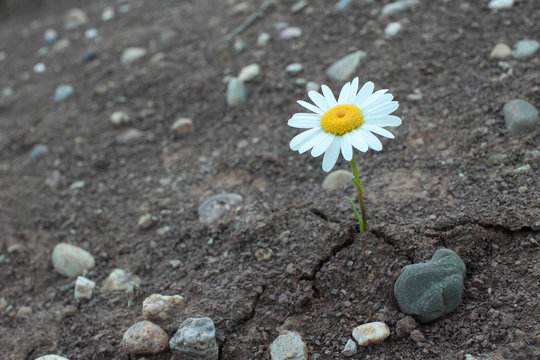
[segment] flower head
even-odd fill
[[[333,168],[341,152],[345,160],[351,161],[353,154],[353,147],[365,153],[370,148],[378,152],[383,148],[380,141],[374,134],[389,138],[394,138],[393,134],[388,131],[384,127],[401,125],[401,118],[390,114],[398,108],[398,101],[393,101],[393,97],[386,89],[373,92],[375,85],[371,82],[366,82],[358,91],[359,79],[356,78],[343,86],[337,100],[328,86],[321,85],[322,95],[315,91],[310,91],[308,95],[315,105],[301,100],[296,102],[313,113],[295,113],[288,121],[288,125],[296,128],[309,129],[294,137],[290,143],[291,149],[303,153],[311,149],[311,156],[318,157],[324,153],[322,168],[327,172]]]

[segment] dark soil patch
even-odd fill
[[[509,11],[489,12],[484,1],[422,1],[418,8],[395,16],[406,28],[393,40],[382,40],[384,27],[391,19],[378,17],[383,2],[354,1],[348,10],[339,14],[327,0],[309,1],[312,12],[290,13],[294,1],[281,1],[240,35],[248,48],[238,54],[223,37],[260,6],[261,0],[237,8],[238,1],[133,1],[131,11],[108,22],[100,21],[100,11],[116,2],[98,1],[25,1],[0,3],[0,50],[7,54],[0,62],[0,88],[12,86],[15,96],[0,99],[0,297],[7,305],[0,314],[1,359],[32,359],[50,352],[73,359],[130,359],[118,346],[125,330],[141,318],[141,302],[152,293],[184,295],[188,301],[177,322],[193,316],[209,316],[215,321],[222,359],[269,359],[269,346],[282,328],[299,330],[313,359],[342,359],[340,352],[355,326],[376,319],[388,323],[393,333],[384,343],[360,350],[357,359],[462,359],[466,353],[486,355],[493,359],[530,359],[540,356],[539,275],[540,211],[539,160],[524,160],[527,152],[540,149],[539,134],[517,139],[506,132],[500,109],[508,99],[523,98],[539,108],[540,58],[508,62],[514,74],[498,81],[504,71],[487,56],[496,43],[539,37],[540,14],[536,0],[521,0]],[[322,191],[321,160],[293,153],[287,144],[297,131],[286,126],[287,119],[299,109],[294,100],[306,98],[305,89],[283,70],[288,63],[301,62],[307,79],[326,83],[326,67],[355,48],[367,51],[369,60],[357,71],[361,81],[373,80],[378,88],[388,88],[401,103],[397,114],[404,120],[394,140],[385,142],[383,151],[363,154],[359,159],[371,231],[360,235],[344,195],[354,196],[354,186],[331,192]],[[396,337],[395,324],[403,317],[393,300],[392,285],[404,265],[427,261],[440,246],[456,250],[467,266],[463,304],[446,317],[420,327],[425,343]],[[137,273],[143,282],[131,308],[122,294],[97,292],[89,303],[77,304],[71,292],[60,291],[70,281],[55,272],[50,261],[53,247],[63,240],[90,250],[97,262],[92,278],[99,285],[114,267]],[[197,208],[205,198],[224,191],[242,194],[245,202],[219,225],[208,227],[198,223]],[[255,62],[262,67],[261,77],[247,85],[248,99],[244,106],[227,108],[223,77]],[[116,139],[126,128],[112,128],[108,118],[115,110],[127,110],[134,127],[144,132],[142,140],[132,145],[119,144]],[[54,27],[72,43],[64,52],[37,57],[45,28]],[[89,25],[71,32],[62,30],[64,12],[78,4],[89,16]],[[149,50],[148,57],[125,68],[119,63],[123,49],[141,45]],[[177,117],[193,118],[196,132],[179,138],[168,129]],[[275,27],[279,21],[303,28],[302,38],[282,41]],[[73,84],[76,95],[56,105],[52,99],[57,84]],[[137,219],[148,211],[157,218],[157,224],[148,231],[137,230]],[[28,156],[34,144],[48,144],[48,154],[30,160]],[[254,46],[259,33],[268,31],[274,39],[264,49]],[[81,56],[90,45],[98,49],[99,59],[82,63]],[[84,28],[99,28],[99,41],[84,40]],[[44,75],[33,74],[32,67],[41,60],[49,67]],[[405,100],[417,88],[424,94],[420,103]],[[34,312],[27,318],[16,317],[21,306],[30,306]],[[166,43],[160,42],[160,34],[171,30],[178,34]],[[62,176],[55,186],[46,185],[55,170]],[[511,171],[528,163],[531,171],[517,174]],[[169,225],[169,235],[158,236],[155,229]],[[86,182],[81,189],[69,188],[76,181]],[[171,352],[147,358],[170,359]],[[182,266],[172,267],[169,261],[178,259]],[[348,168],[340,159],[336,168]]]

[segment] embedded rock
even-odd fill
[[[74,92],[74,88],[70,85],[66,84],[61,84],[56,88],[53,100],[55,101],[53,102],[59,102],[64,100],[71,96]]]
[[[540,42],[533,40],[526,39],[515,42],[514,49],[511,54],[514,59],[523,60],[527,59],[533,56],[537,52],[540,47]]]
[[[199,207],[198,210],[199,222],[206,224],[210,224],[215,222],[222,218],[229,210],[238,205],[243,201],[243,197],[240,195],[232,193],[224,193],[212,196],[204,201]]]
[[[231,78],[228,83],[227,90],[227,104],[232,107],[232,106],[236,106],[246,101],[247,95],[246,89],[244,83],[241,79],[237,78]]]
[[[132,48],[127,48],[123,53],[121,57],[121,63],[125,65],[128,65],[145,56],[146,56],[147,52],[148,51],[144,48],[140,47],[130,47]]]
[[[149,321],[141,321],[130,327],[124,334],[122,342],[122,346],[130,353],[135,355],[152,354],[157,354],[167,349],[169,344],[169,338],[166,332],[157,325]]]
[[[514,0],[491,0],[488,5],[488,8],[491,9],[501,9],[510,8],[513,6]]]
[[[357,51],[343,57],[337,61],[329,67],[326,73],[328,77],[332,80],[337,81],[344,81],[350,79],[355,72],[358,66],[362,63],[366,61],[367,57],[367,53],[363,51]]]
[[[495,46],[492,50],[489,57],[492,59],[499,60],[504,60],[510,58],[511,54],[511,50],[509,46],[503,43],[499,43],[495,45]]]
[[[61,274],[68,277],[73,277],[81,275],[95,266],[95,260],[91,254],[79,247],[64,243],[60,243],[55,246],[52,255],[52,259],[53,265],[56,271]]]
[[[178,355],[180,360],[217,360],[219,355],[219,351],[215,336],[215,327],[213,321],[209,318],[187,318],[182,324],[174,336],[170,340],[169,344],[172,352]]]
[[[386,324],[382,322],[371,322],[359,326],[353,329],[352,335],[359,345],[366,346],[379,343],[383,341],[390,336],[390,330]]]
[[[138,276],[120,269],[114,269],[110,274],[105,280],[102,285],[102,291],[106,291],[127,290],[131,287],[138,287],[141,281]]]
[[[414,6],[419,4],[419,0],[400,0],[386,5],[382,8],[381,13],[383,15],[394,15],[401,12],[406,10]]]
[[[411,332],[415,329],[417,325],[415,320],[414,318],[410,316],[406,316],[406,317],[397,321],[396,328],[396,333],[399,338],[404,338],[409,336]]]
[[[356,355],[357,351],[357,346],[355,342],[353,340],[349,339],[345,345],[343,351],[342,349],[342,354],[347,357],[353,356]]]
[[[456,253],[448,249],[440,249],[434,255],[430,261],[426,263],[408,265],[404,267],[394,286],[394,294],[402,312],[409,315],[416,315],[420,322],[428,322],[436,319],[454,310],[461,302],[463,287],[463,280],[466,270],[463,262]]]
[[[307,348],[299,333],[294,331],[285,331],[276,338],[272,343],[270,347],[270,354],[272,360],[308,360],[308,355]]]
[[[526,101],[518,99],[507,102],[504,106],[503,109],[504,118],[507,130],[514,135],[527,135],[535,131],[539,122],[539,114],[537,109],[532,105]]]
[[[178,118],[171,126],[171,131],[175,134],[180,136],[181,135],[190,134],[188,133],[193,133],[194,129],[194,125],[192,120],[193,119],[181,117],[183,118]]]
[[[96,284],[95,282],[86,278],[82,276],[78,276],[75,285],[74,295],[76,300],[78,301],[87,300],[91,300]]]
[[[335,190],[340,188],[347,184],[352,184],[353,174],[348,171],[340,169],[332,172],[326,176],[322,184],[323,189],[328,190]]]
[[[396,36],[401,30],[402,29],[402,25],[398,22],[390,22],[386,27],[384,31],[385,36],[389,38],[392,37]]]
[[[166,320],[177,314],[179,309],[185,301],[185,297],[178,295],[174,295],[170,296],[157,294],[152,294],[143,301],[143,314],[144,318],[151,320]]]
[[[70,360],[66,358],[58,355],[52,354],[47,355],[41,356],[35,359],[36,360]]]

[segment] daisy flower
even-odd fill
[[[299,100],[297,102],[312,113],[295,113],[288,121],[288,125],[295,128],[308,129],[293,138],[290,143],[290,148],[301,153],[311,150],[311,156],[316,157],[324,154],[322,166],[324,171],[329,172],[334,166],[341,152],[346,161],[353,161],[353,148],[365,153],[369,148],[376,151],[382,150],[382,144],[375,134],[388,138],[394,138],[394,135],[383,127],[390,127],[399,126],[402,122],[400,118],[390,114],[398,108],[398,101],[393,101],[393,97],[386,89],[373,92],[375,85],[371,82],[367,82],[358,90],[360,79],[356,78],[343,86],[337,100],[329,87],[325,85],[321,85],[322,95],[316,91],[311,91],[307,94],[314,104]]]

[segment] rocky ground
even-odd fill
[[[0,1],[0,359],[33,359],[49,353],[72,359],[136,359],[121,344],[127,329],[143,319],[143,301],[152,294],[175,295],[175,311],[159,321],[154,347],[164,346],[187,318],[208,317],[214,322],[219,359],[280,359],[270,346],[283,331],[300,345],[298,359],[341,359],[355,327],[373,321],[386,323],[391,335],[383,342],[358,349],[353,359],[531,359],[540,356],[539,276],[540,272],[540,141],[536,111],[540,105],[540,54],[537,50],[540,31],[540,10],[536,0],[506,1],[407,1],[388,7],[391,1],[247,1],[243,0]],[[301,111],[295,100],[307,100],[306,90],[326,83],[335,90],[354,77],[375,82],[376,89],[387,88],[401,104],[396,113],[403,121],[394,140],[383,140],[383,151],[357,154],[361,180],[364,185],[370,232],[360,233],[345,196],[354,197],[354,185],[323,187],[322,159],[291,152],[288,141],[300,131],[286,125],[291,114]],[[456,251],[466,267],[462,303],[452,312],[426,324],[401,313],[392,289],[404,265],[427,262],[440,247]],[[75,252],[81,268],[62,268],[61,254],[53,265],[52,254],[58,243],[69,243],[89,253]],[[349,53],[357,57],[339,68],[351,76],[344,80],[326,70]],[[169,348],[145,359],[178,359]],[[76,275],[83,272],[88,280],[74,290]],[[119,283],[107,278],[116,269],[121,269]],[[349,168],[342,158],[333,170]],[[218,202],[207,200],[224,193]]]

